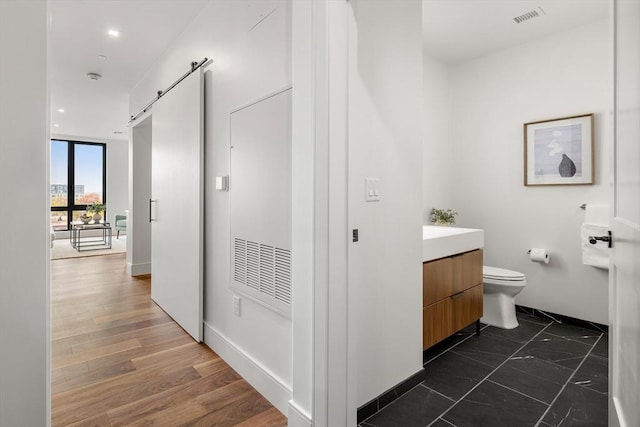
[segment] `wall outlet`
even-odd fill
[[[233,311],[234,315],[239,316],[240,316],[240,304],[241,300],[239,296],[235,295],[233,297]]]

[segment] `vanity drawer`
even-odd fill
[[[452,294],[454,258],[448,257],[424,263],[423,264],[423,308],[447,298]]]
[[[465,327],[483,316],[483,293],[482,284],[481,284],[455,295],[451,296],[452,325],[453,331],[457,331]]]
[[[427,348],[451,335],[452,325],[452,298],[447,298],[439,302],[423,308],[423,349]]]
[[[454,274],[454,279],[452,283],[452,294],[456,294],[460,292],[471,288],[482,283],[483,277],[483,251],[479,249],[473,251],[467,252],[453,258],[454,262],[453,270]]]

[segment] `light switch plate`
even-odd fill
[[[376,178],[365,178],[365,202],[381,201],[380,190],[380,179]]]
[[[215,187],[217,191],[227,191],[228,189],[228,176],[226,175],[224,176],[216,176],[215,181]]]

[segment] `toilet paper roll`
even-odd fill
[[[538,248],[532,248],[530,251],[530,258],[532,262],[535,262],[548,264],[549,262],[549,254],[547,250],[546,249]]]

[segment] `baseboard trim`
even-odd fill
[[[532,316],[552,320],[558,323],[565,323],[599,332],[608,333],[609,331],[608,325],[598,323],[575,318],[573,317],[548,311],[516,304],[516,311]]]
[[[291,399],[288,403],[288,427],[312,427],[312,423],[311,416],[303,410]]]
[[[204,342],[235,370],[273,405],[284,414],[288,413],[289,402],[292,397],[292,389],[281,380],[258,362],[254,360],[229,339],[213,327],[204,321]]]
[[[126,269],[127,273],[132,276],[137,276],[151,274],[151,263],[134,264],[127,262]]]
[[[419,384],[425,379],[426,373],[424,368],[422,368],[417,372],[409,377],[357,409],[357,423],[359,424],[373,415],[412,389]]]

